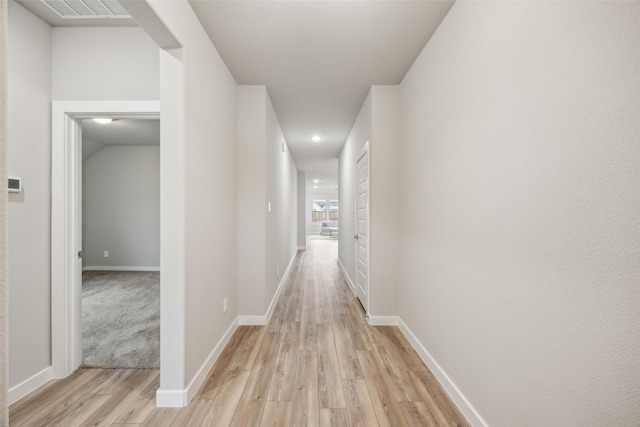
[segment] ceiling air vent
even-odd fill
[[[117,0],[40,0],[58,15],[64,19],[85,19],[98,18],[102,19],[107,18],[130,18],[130,16],[124,8],[119,4]]]

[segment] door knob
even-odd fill
[[[359,235],[358,234],[354,234],[354,239],[357,239],[355,240],[359,239]]]

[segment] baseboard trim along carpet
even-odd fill
[[[451,379],[425,348],[401,318],[398,317],[398,321],[397,325],[403,334],[407,339],[423,361],[431,371],[454,403],[462,413],[472,426],[485,427],[489,427],[479,414]]]
[[[160,271],[160,267],[150,266],[85,266],[81,269],[84,271],[133,271],[152,272],[156,272]]]
[[[12,404],[23,398],[45,384],[53,378],[53,372],[52,367],[48,367],[43,370],[10,389],[8,394],[9,404]]]
[[[223,350],[235,332],[238,326],[238,319],[236,317],[225,333],[191,381],[185,390],[168,390],[158,389],[156,393],[156,407],[185,407],[193,397],[204,381]]]

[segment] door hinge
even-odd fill
[[[81,258],[79,259],[83,258],[83,251],[78,251],[78,258]]]

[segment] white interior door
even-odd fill
[[[369,296],[369,245],[370,241],[369,230],[369,151],[367,142],[361,152],[356,165],[357,174],[356,181],[356,234],[354,234],[356,255],[356,294],[368,314]]]

